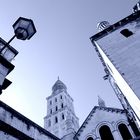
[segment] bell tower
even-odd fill
[[[71,135],[71,134],[76,132],[78,130],[79,126],[79,120],[76,116],[74,111],[73,100],[69,94],[67,92],[67,88],[65,84],[61,81],[60,81],[58,77],[58,79],[55,83],[52,88],[52,93],[50,96],[46,98],[47,100],[47,114],[44,119],[44,128],[55,135],[60,138],[67,137],[67,135]]]

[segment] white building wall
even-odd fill
[[[120,24],[120,28],[116,30],[101,38],[95,42],[99,49],[100,48],[109,60],[110,62],[108,62],[107,59],[104,59],[108,65],[110,66],[113,71],[113,76],[120,88],[131,103],[131,97],[128,97],[132,95],[133,95],[134,99],[140,107],[140,101],[134,96],[136,95],[140,100],[140,85],[139,87],[140,79],[140,46],[140,39],[139,41],[140,35],[140,21],[138,20],[127,24],[125,26],[121,26]],[[131,37],[127,37],[123,36],[120,32],[124,29],[127,29],[133,32],[133,35],[129,36]],[[116,72],[112,67],[110,63],[111,62],[113,65],[119,73],[120,74],[116,74]],[[127,89],[124,89],[124,84]],[[119,81],[121,80],[122,82]]]

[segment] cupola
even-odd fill
[[[59,80],[59,76],[58,79],[55,83],[52,88],[52,94],[55,94],[62,91],[66,91],[67,89],[66,85],[61,81]]]

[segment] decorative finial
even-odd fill
[[[98,94],[98,105],[101,107],[106,107],[105,102]]]
[[[58,79],[59,81],[59,77],[58,75]]]
[[[139,0],[133,8],[133,13],[140,11],[140,0]]]
[[[110,26],[110,23],[107,21],[101,21],[103,22],[99,22],[97,25],[97,28],[99,32],[102,31]]]

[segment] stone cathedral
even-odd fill
[[[80,127],[79,124],[79,120],[75,113],[74,108],[73,100],[69,93],[68,93],[66,85],[59,79],[55,82],[52,88],[52,93],[47,99],[47,113],[44,119],[44,128],[40,126],[12,108],[5,103],[0,100],[0,140],[140,140],[140,128],[137,122],[138,122],[139,118],[134,112],[132,108],[124,95],[124,93],[121,89],[121,85],[118,81],[114,74],[115,74],[114,69],[111,69],[110,64],[115,65],[120,65],[117,69],[122,77],[126,78],[127,82],[133,83],[132,87],[134,90],[136,95],[139,97],[140,85],[139,87],[140,75],[140,62],[140,43],[139,39],[140,35],[140,1],[134,7],[134,11],[132,14],[125,18],[112,25],[105,21],[99,24],[100,32],[96,34],[90,38],[101,61],[104,67],[105,73],[104,79],[109,81],[117,96],[123,108],[124,109],[115,108],[106,106],[105,102],[102,98],[98,97],[98,105],[93,107],[93,109],[87,115],[87,117]],[[6,67],[7,61],[0,54],[0,64],[2,61]],[[125,58],[124,61],[120,61],[120,56]],[[129,59],[125,59],[126,55],[130,59],[130,63],[127,63]],[[4,66],[0,66],[0,72],[2,73],[3,67]],[[106,58],[110,58],[110,61],[106,61]],[[134,54],[135,58],[131,58]],[[116,55],[117,52],[121,54]],[[0,82],[2,79],[0,76]],[[125,51],[127,53],[124,55]]]

